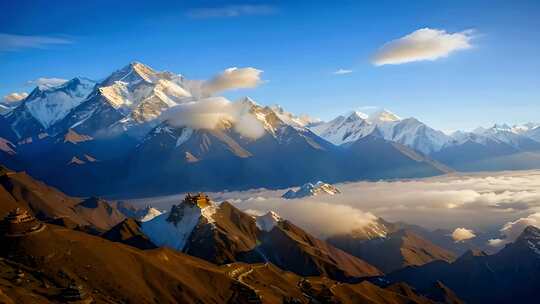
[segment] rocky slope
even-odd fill
[[[237,263],[220,266],[165,248],[142,250],[95,236],[50,224],[45,224],[42,229],[13,236],[3,230],[7,222],[1,220],[0,239],[3,245],[0,249],[0,300],[4,303],[56,303],[61,302],[94,303],[247,303],[391,303],[435,303],[430,299],[415,293],[405,283],[382,288],[368,282],[356,284],[342,284],[323,277],[302,278],[295,274],[283,271],[271,264],[251,264]],[[126,222],[124,227],[132,225]]]
[[[364,260],[382,270],[383,272],[388,273],[413,265],[420,266],[435,261],[441,261],[452,262],[455,258],[454,254],[430,242],[409,230],[400,229],[400,230],[389,232],[383,237],[364,240],[351,235],[331,237],[327,242],[347,252]]]
[[[105,231],[109,229],[120,222],[125,219],[125,215],[118,210],[115,205],[103,200],[96,198],[91,198],[84,200],[68,196],[60,191],[41,182],[34,179],[24,172],[15,172],[3,167],[0,170],[0,194],[2,198],[2,204],[0,204],[0,217],[4,216],[15,207],[25,208],[29,210],[37,217],[42,220],[50,221],[67,225],[90,231]]]
[[[326,275],[334,279],[343,280],[380,274],[379,270],[365,262],[346,253],[310,235],[298,227],[274,214],[269,214],[259,217],[254,217],[243,212],[227,202],[216,205],[212,202],[209,206],[200,207],[185,201],[173,207],[171,211],[141,224],[139,231],[145,234],[156,246],[166,246],[218,264],[222,264],[240,261],[255,263],[270,262],[283,269],[291,271],[304,276],[313,276]]]
[[[482,252],[476,252],[470,251],[464,254],[452,263],[437,261],[418,267],[409,267],[391,274],[386,278],[392,281],[405,281],[420,290],[426,290],[437,279],[453,290],[464,300],[468,303],[537,303],[537,287],[540,282],[540,230],[530,225],[523,232],[516,241],[507,245],[496,254],[488,255]]]

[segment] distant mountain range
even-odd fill
[[[57,87],[37,87],[15,108],[4,111],[0,118],[0,163],[25,171],[73,195],[103,194],[129,196],[148,196],[192,190],[244,189],[254,187],[288,187],[316,180],[335,182],[371,179],[422,177],[442,174],[456,170],[488,170],[540,168],[540,130],[537,123],[511,127],[502,124],[468,133],[460,132],[450,135],[433,129],[414,118],[403,119],[385,109],[369,115],[358,112],[336,118],[328,122],[313,121],[307,117],[294,115],[277,106],[262,106],[247,97],[235,102],[263,128],[261,137],[249,138],[238,132],[239,125],[247,122],[224,119],[212,128],[195,128],[165,120],[163,114],[174,107],[196,103],[201,99],[201,83],[170,72],[156,71],[142,63],[134,62],[115,72],[98,83],[79,76]]]

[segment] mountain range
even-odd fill
[[[189,125],[190,115],[179,122],[171,118],[171,110],[196,105],[206,98],[201,92],[202,82],[188,79],[175,73],[157,71],[139,62],[132,62],[97,83],[80,76],[56,87],[37,87],[15,107],[0,114],[0,162],[14,169],[25,170],[34,176],[73,195],[150,196],[196,190],[244,189],[255,187],[281,188],[322,180],[332,183],[365,179],[406,178],[438,175],[454,171],[540,168],[540,130],[538,124],[509,127],[505,125],[448,135],[432,128],[414,118],[402,118],[384,109],[368,115],[356,111],[324,123],[292,114],[277,106],[262,106],[247,97],[232,103],[247,120],[239,120],[225,116],[211,127]],[[252,138],[238,131],[249,123],[261,126],[261,135]]]
[[[491,256],[478,250],[470,250],[458,256],[424,238],[425,233],[420,227],[378,219],[377,223],[364,229],[320,240],[273,212],[256,216],[245,213],[228,202],[216,203],[203,194],[189,195],[164,214],[149,207],[139,208],[124,202],[109,202],[96,197],[74,198],[23,173],[2,167],[0,171],[0,239],[3,245],[0,249],[0,301],[7,303],[105,302],[110,303],[138,302],[157,303],[167,302],[196,303],[466,303],[535,303],[540,275],[540,230],[532,226],[526,227],[519,237]]]
[[[461,303],[458,297],[443,284],[435,284],[426,295],[419,293],[406,284],[400,283],[379,287],[364,278],[382,276],[382,272],[370,264],[312,236],[290,222],[271,212],[261,216],[248,215],[226,202],[217,205],[204,195],[188,196],[168,212],[160,214],[150,208],[139,209],[124,202],[110,202],[97,198],[78,199],[69,196],[23,173],[3,168],[0,172],[0,218],[0,240],[3,245],[0,249],[0,301],[4,303],[118,303],[133,302],[156,303],[450,303]],[[145,222],[134,218],[149,214],[156,215]]]
[[[411,266],[394,272],[385,277],[389,282],[404,281],[421,290],[425,290],[430,287],[435,280],[439,280],[458,294],[466,301],[472,303],[533,303],[537,301],[536,289],[540,281],[540,229],[529,225],[514,242],[507,245],[497,253],[489,255],[481,251],[468,251],[453,262],[441,261],[436,261],[420,266]]]

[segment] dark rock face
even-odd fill
[[[418,267],[409,267],[390,274],[386,277],[393,282],[404,281],[422,291],[427,291],[438,280],[453,290],[464,300],[468,303],[537,303],[538,287],[540,283],[540,229],[531,226],[527,228],[515,242],[508,245],[497,253],[492,255],[470,252],[465,254],[452,263],[437,261]]]
[[[120,242],[141,249],[151,249],[158,248],[151,241],[142,231],[139,222],[132,218],[128,218],[112,228],[101,236],[113,242]]]

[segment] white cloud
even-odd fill
[[[227,6],[215,7],[195,8],[188,11],[187,15],[192,18],[213,18],[234,17],[254,15],[268,15],[273,14],[276,10],[273,6],[267,5],[225,5]]]
[[[37,36],[17,35],[2,33],[0,33],[0,51],[12,51],[27,48],[45,48],[51,45],[68,44],[73,43],[70,40],[63,38],[47,36]]]
[[[211,96],[215,94],[226,90],[246,88],[253,88],[262,83],[260,76],[263,71],[251,67],[241,68],[232,67],[225,70],[210,80],[206,81],[202,84],[202,92],[203,96]]]
[[[279,214],[281,217],[289,220],[296,225],[308,231],[313,234],[323,238],[334,235],[344,234],[365,227],[370,224],[374,223],[377,217],[372,214],[347,205],[326,202],[313,199],[300,199],[292,200],[272,199],[248,198],[236,202],[236,206],[245,210],[249,213],[255,215],[264,214],[269,211],[273,211]]]
[[[466,228],[459,227],[461,228],[456,228],[453,232],[451,236],[455,242],[462,242],[476,237],[475,233],[471,230]]]
[[[15,103],[22,100],[28,96],[28,93],[24,92],[19,92],[21,93],[15,92],[12,93],[7,95],[6,95],[3,97],[3,101],[7,103]]]
[[[282,200],[281,195],[289,189],[272,190],[262,189],[209,193],[210,197],[218,201],[227,200],[242,209],[249,209],[264,213],[272,209],[285,218],[314,234],[323,237],[331,232],[352,230],[368,223],[371,216],[381,217],[387,221],[396,222],[401,221],[422,226],[431,229],[446,229],[452,232],[457,227],[465,227],[478,236],[495,238],[499,236],[499,230],[504,224],[520,218],[528,218],[530,214],[540,212],[540,170],[463,175],[459,174],[429,178],[396,181],[356,182],[335,184],[341,190],[341,195],[311,197],[295,200]],[[173,196],[166,198],[156,198],[155,202],[162,208],[168,209],[171,204],[175,203],[182,197]],[[332,215],[332,221],[325,219],[327,213]]]
[[[29,81],[25,85],[32,86],[38,86],[42,88],[48,88],[60,85],[68,81],[69,80],[58,78],[48,78],[42,77],[35,80]]]
[[[334,75],[340,75],[349,74],[353,72],[352,70],[348,69],[343,69],[341,68],[333,72]]]
[[[526,217],[520,218],[514,221],[506,223],[500,231],[504,238],[497,239],[493,239],[489,240],[489,245],[496,247],[498,247],[514,241],[523,231],[526,227],[530,226],[534,226],[540,228],[540,212],[536,212]]]
[[[455,51],[468,49],[472,47],[470,42],[472,38],[472,30],[454,33],[448,33],[444,30],[433,29],[429,28],[422,28],[411,33],[401,38],[389,42],[382,46],[376,53],[372,61],[374,65],[379,66],[389,64],[400,64],[418,61],[429,60],[431,61],[448,56]]]
[[[164,112],[160,118],[161,119],[176,127],[187,127],[195,129],[214,129],[220,126],[224,121],[234,124],[234,129],[242,135],[251,138],[257,138],[263,135],[265,131],[260,121],[254,115],[249,112],[249,108],[244,103],[238,102],[231,102],[223,97],[208,97],[192,102],[181,104],[171,108]]]

